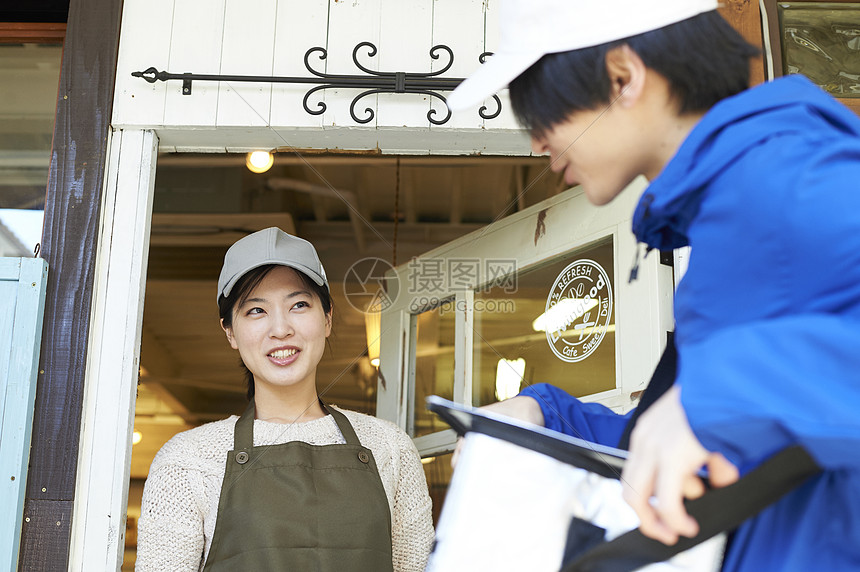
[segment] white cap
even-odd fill
[[[595,46],[641,34],[717,9],[717,0],[502,0],[500,8],[500,40],[498,48],[477,71],[457,87],[447,99],[448,106],[453,110],[460,110],[477,104],[506,86],[544,55]]]

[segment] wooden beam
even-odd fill
[[[277,226],[289,233],[295,233],[295,227],[292,217],[289,213],[232,213],[228,214],[216,213],[157,213],[152,216],[152,235],[149,243],[154,246],[221,246],[228,247],[241,238],[253,232],[272,226]]]
[[[860,115],[860,99],[854,98],[838,98],[836,99],[845,105],[850,109],[856,114]]]
[[[359,253],[365,252],[366,242],[363,228],[365,223],[359,212],[359,206],[354,192],[327,186],[313,184],[302,180],[283,177],[273,177],[267,180],[267,185],[271,188],[277,190],[289,190],[309,194],[312,198],[321,197],[335,198],[346,205],[356,246]]]
[[[452,195],[451,206],[450,223],[454,225],[458,225],[462,223],[462,202],[463,194],[462,173],[459,171],[451,171],[449,175],[451,182],[451,189]]]
[[[62,44],[65,37],[67,27],[65,23],[38,23],[0,22],[0,44],[15,43],[31,43]]]
[[[417,223],[415,199],[414,180],[414,172],[401,167],[400,174],[401,201],[402,209],[405,213],[405,222],[410,224]]]
[[[749,43],[761,49],[763,48],[763,41],[760,6],[758,1],[744,0],[725,0],[718,11]],[[754,86],[764,82],[765,77],[764,58],[760,56],[750,61],[750,85]]]
[[[109,135],[122,3],[109,0],[71,0],[63,54],[53,138],[52,163],[48,184],[41,252],[50,267],[28,481],[24,512],[29,518],[24,522],[19,571],[66,571],[69,563],[70,519],[74,501],[83,390],[87,358],[87,347],[102,193],[107,159],[106,144]]]
[[[312,150],[308,152],[300,151],[277,153],[276,158],[278,166],[296,165],[305,167],[309,165],[318,166],[324,165],[374,167],[395,167],[399,158],[402,167],[440,167],[438,168],[502,165],[545,165],[548,161],[548,156],[413,156],[390,156],[348,155],[342,154],[322,155]],[[178,153],[161,155],[158,160],[159,166],[184,167],[215,166],[219,167],[230,166],[245,166],[245,154]]]

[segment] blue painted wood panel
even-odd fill
[[[32,427],[47,278],[47,262],[42,259],[18,258],[0,258],[0,417],[0,507],[0,550],[0,570],[16,570],[19,549]]]

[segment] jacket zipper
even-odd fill
[[[637,240],[634,256],[633,266],[632,266],[628,280],[628,284],[636,280],[638,276],[640,264],[640,260],[644,260],[653,249],[653,247],[647,245],[643,242]],[[642,223],[650,218],[650,207],[655,198],[653,194],[645,194],[642,199],[644,210],[642,218]],[[642,244],[646,246],[645,255],[640,257]]]

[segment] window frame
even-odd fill
[[[640,176],[608,206],[596,207],[590,204],[581,188],[569,190],[424,254],[416,259],[517,258],[517,272],[525,271],[611,236],[613,240],[616,314],[616,385],[614,389],[583,397],[584,401],[598,402],[624,413],[636,404],[632,395],[644,389],[665,345],[665,332],[673,330],[672,301],[674,286],[673,268],[660,263],[660,256],[654,255],[644,257],[630,229],[633,210],[647,183]],[[392,421],[412,435],[414,409],[421,406],[415,402],[415,324],[417,314],[427,309],[414,307],[418,295],[407,288],[412,263],[399,265],[385,279],[399,284],[398,296],[381,315],[381,337],[380,381],[377,399],[377,416]],[[483,285],[476,282],[464,290],[440,289],[420,292],[421,296],[442,299],[455,297],[454,401],[472,406],[472,359],[474,348],[474,291]],[[422,457],[451,451],[456,443],[456,436],[451,429],[413,438]],[[636,256],[640,257],[638,279],[628,284],[630,265]]]

